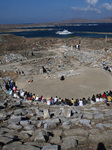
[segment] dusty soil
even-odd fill
[[[26,90],[39,95],[39,96],[43,95],[45,98],[53,96],[53,97],[57,95],[58,97],[65,98],[81,98],[86,97],[87,99],[90,95],[90,97],[94,94],[103,93],[103,92],[111,89],[112,85],[112,76],[103,70],[96,68],[92,69],[94,68],[83,67],[85,68],[80,68],[82,69],[81,74],[76,76],[67,77],[66,76],[64,81],[61,81],[59,78],[55,79],[45,78],[44,75],[34,76],[29,76],[29,80],[31,77],[33,80],[34,81],[30,84],[28,84],[28,77],[24,77],[17,80],[17,84],[19,88],[22,88]]]

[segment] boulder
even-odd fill
[[[94,143],[99,143],[100,142],[105,143],[109,143],[107,144],[112,143],[112,130],[107,130],[109,131],[105,131],[102,133],[99,132],[95,134],[90,134],[89,136],[89,140],[93,142]]]
[[[14,124],[16,123],[10,123],[12,124],[8,125],[8,128],[11,129],[18,130],[22,129],[22,126],[20,125]]]
[[[51,120],[52,119],[48,119],[43,121],[44,127],[44,129],[49,129],[47,130],[52,129],[54,128],[58,126],[57,125],[61,122],[60,121],[59,119],[55,119]]]
[[[51,136],[49,142],[53,144],[58,144],[59,145],[62,141],[61,142],[61,137],[59,136],[53,136],[52,138]]]
[[[21,145],[23,144],[19,145],[15,145],[11,144],[9,145],[7,145],[3,146],[2,150],[40,150],[40,148],[38,147],[33,146],[29,145]]]
[[[66,129],[70,129],[72,125],[72,122],[71,121],[67,121],[67,122],[62,123],[62,128]]]
[[[6,108],[5,107],[4,103],[0,103],[0,109]]]
[[[86,119],[81,119],[78,121],[82,124],[87,126],[91,128],[91,124],[90,126],[91,121]]]
[[[79,114],[81,113],[81,110],[79,108],[75,108],[75,112]]]
[[[44,109],[44,119],[46,119],[50,118],[50,113],[49,109]]]
[[[52,131],[53,135],[56,136],[61,136],[63,131],[62,129],[57,130],[59,129],[55,130],[57,129],[53,130]]]
[[[82,136],[83,136],[87,137],[88,135],[88,131],[84,129],[80,128],[76,128],[76,129],[65,130],[64,133],[65,136],[79,136],[77,135]]]
[[[5,120],[5,119],[7,115],[6,113],[0,113],[0,120]]]
[[[38,133],[39,134],[35,136],[34,139],[35,142],[47,142],[49,138],[49,134],[42,130]]]
[[[92,119],[93,118],[93,114],[84,114],[83,117],[88,119]]]
[[[0,135],[0,143],[7,144],[13,141],[13,139],[11,139],[11,138]]]
[[[103,124],[102,123],[98,123],[98,125],[97,123],[95,127],[99,128],[100,129],[104,130]]]
[[[101,113],[97,113],[94,115],[94,119],[104,119],[104,115]]]
[[[10,123],[19,123],[21,121],[22,117],[20,116],[11,116],[9,120],[7,121]]]
[[[66,107],[63,111],[65,117],[71,117],[72,112],[71,109],[67,108]]]
[[[27,113],[28,112],[22,109],[17,109],[14,111],[14,115],[26,115]]]
[[[70,137],[66,137],[68,138],[65,138],[63,142],[61,144],[61,150],[68,150],[72,149],[75,150],[76,149],[78,145],[78,141]]]
[[[42,150],[58,150],[58,145],[47,145],[43,147]]]
[[[33,125],[26,125],[28,126],[24,126],[24,130],[26,130],[31,131],[35,129],[35,126]]]
[[[26,121],[20,121],[20,125],[25,127],[26,126],[30,125],[30,121],[24,120]]]

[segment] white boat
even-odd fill
[[[68,31],[68,30],[65,30],[61,31],[57,31],[56,34],[63,35],[71,34],[73,33]]]

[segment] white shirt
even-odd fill
[[[81,99],[79,102],[79,106],[83,106],[83,101]]]

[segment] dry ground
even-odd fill
[[[76,76],[67,77],[66,76],[64,81],[61,81],[59,78],[55,79],[45,78],[45,76],[44,75],[40,75],[36,76],[37,75],[31,76],[27,76],[20,78],[17,80],[17,84],[19,88],[22,88],[28,91],[39,95],[39,96],[43,95],[46,98],[53,96],[53,97],[57,95],[58,97],[65,98],[80,98],[84,97],[88,98],[89,95],[90,97],[94,94],[103,93],[104,91],[111,90],[112,86],[112,77],[110,74],[103,70],[97,68],[93,68],[83,67],[83,71],[81,71],[81,74]],[[30,84],[28,84],[28,80],[33,78],[33,82]]]

